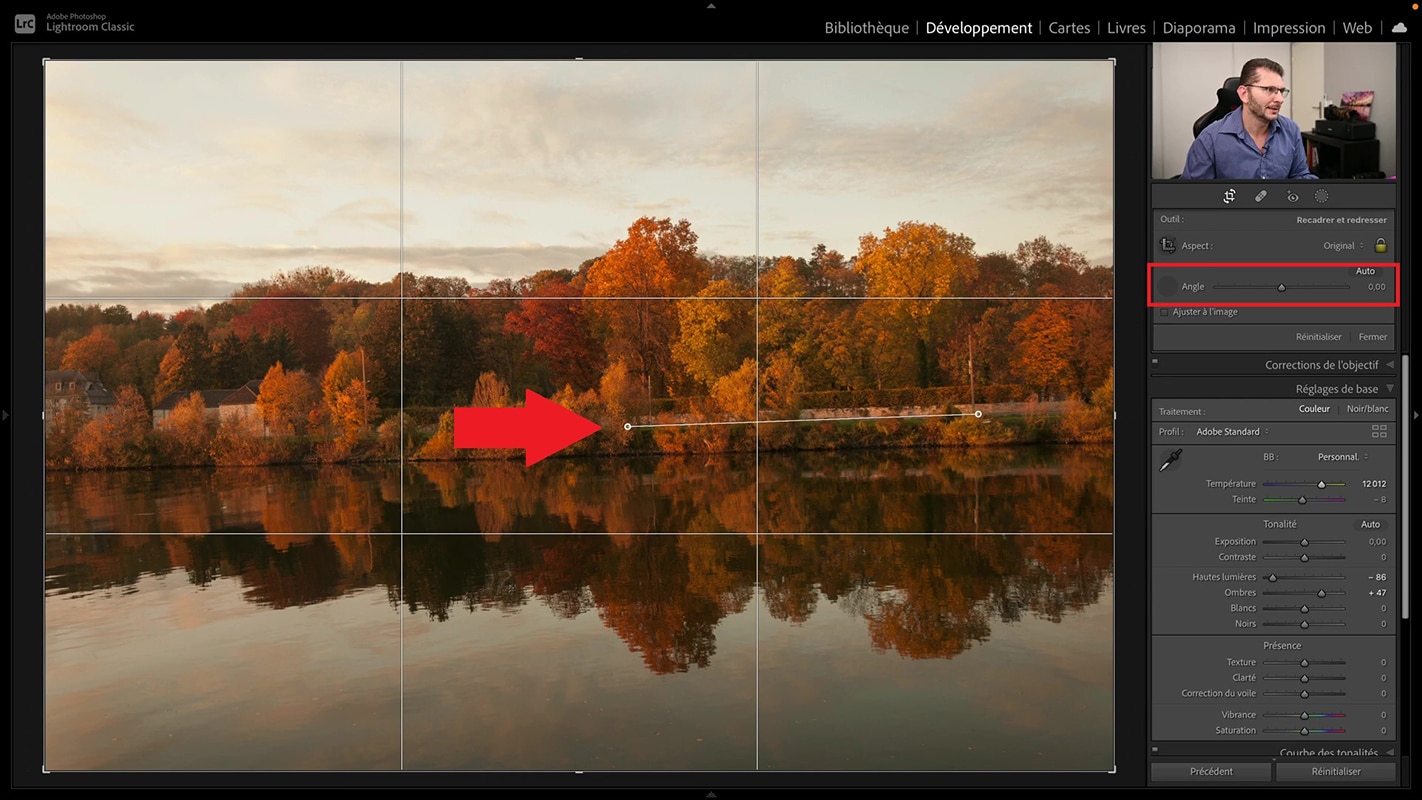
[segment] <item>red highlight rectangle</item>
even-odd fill
[[[1298,308],[1302,307],[1321,308],[1383,308],[1400,306],[1400,262],[1367,263],[1305,262],[1147,262],[1147,305],[1152,308],[1201,307],[1241,308],[1248,307],[1275,308]],[[1153,270],[1157,267],[1186,268],[1210,267],[1243,268],[1313,267],[1350,268],[1392,268],[1394,272],[1394,295],[1391,302],[1187,302],[1157,302],[1154,296],[1154,279]]]

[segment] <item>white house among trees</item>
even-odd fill
[[[77,370],[47,370],[45,374],[44,419],[46,428],[50,427],[63,410],[77,404],[83,404],[90,418],[96,418],[108,412],[115,403],[114,395],[102,383],[96,374]]]

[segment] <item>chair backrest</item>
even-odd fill
[[[1193,125],[1193,133],[1196,139],[1207,126],[1222,118],[1241,105],[1237,92],[1239,84],[1239,79],[1236,75],[1225,80],[1221,88],[1217,89],[1217,101],[1215,107],[1198,118]]]

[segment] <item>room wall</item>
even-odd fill
[[[1324,44],[1325,69],[1324,86],[1330,100],[1336,104],[1344,91],[1373,90],[1375,96],[1371,120],[1376,124],[1380,155],[1380,168],[1390,176],[1397,174],[1397,75],[1395,46],[1391,44],[1358,42],[1346,43],[1333,42]]]
[[[1325,42],[1296,42],[1291,45],[1291,64],[1285,81],[1292,91],[1291,97],[1296,114],[1294,120],[1302,130],[1310,130],[1317,119],[1321,118],[1321,102],[1325,92]]]

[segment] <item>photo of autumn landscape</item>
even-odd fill
[[[47,66],[45,409],[48,748],[52,769],[789,770],[1110,769],[1113,493],[1112,65],[1108,62],[59,62]],[[522,408],[530,391],[599,425],[600,431],[527,466],[521,449],[456,447],[454,408]],[[293,668],[266,700],[246,691],[252,659],[279,660]],[[1058,713],[1094,733],[1068,749],[1046,744]],[[240,707],[241,725],[208,726],[203,710]],[[1002,107],[995,98],[1031,90],[1031,108]],[[991,102],[996,123],[985,132],[973,112]],[[997,701],[1005,682],[1031,691]]]

